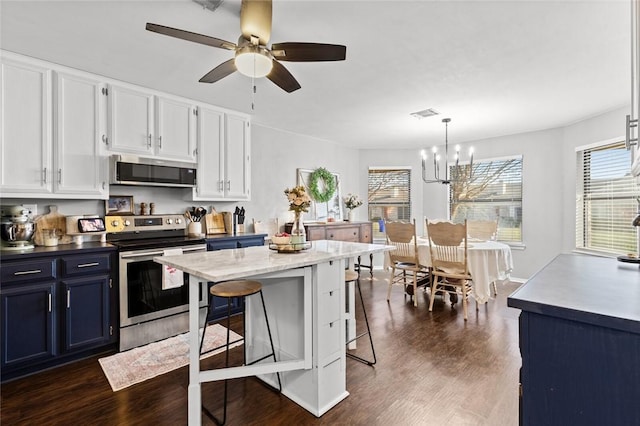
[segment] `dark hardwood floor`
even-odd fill
[[[498,286],[499,296],[475,312],[475,301],[469,304],[469,321],[463,322],[460,302],[454,310],[438,296],[432,313],[428,312],[428,296],[419,290],[419,307],[415,308],[399,286],[393,288],[391,302],[386,301],[386,273],[376,270],[373,281],[365,270],[361,282],[379,362],[373,368],[347,357],[347,388],[351,395],[319,419],[253,378],[231,380],[229,386],[228,425],[516,425],[518,420],[518,370],[520,366],[518,343],[518,310],[506,307],[506,298],[519,284],[509,283]],[[187,425],[187,397],[188,373],[185,367],[114,393],[111,389],[95,357],[1,385],[1,425]],[[203,402],[216,415],[221,415],[222,383],[203,384]],[[203,366],[222,365],[225,356],[216,356],[203,362]],[[358,341],[358,354],[368,357],[366,337]],[[204,414],[203,425],[214,424]],[[240,351],[235,351],[234,360],[240,358]]]

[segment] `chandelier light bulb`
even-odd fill
[[[438,150],[436,146],[434,146],[433,148],[432,146],[432,151],[434,154],[437,153]]]

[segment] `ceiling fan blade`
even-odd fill
[[[277,59],[282,61],[303,62],[328,61],[338,61],[345,60],[346,56],[346,46],[329,44],[296,42],[281,43],[273,44],[271,50],[272,55]]]
[[[301,88],[300,84],[297,81],[289,71],[282,65],[278,62],[274,60],[273,63],[273,67],[270,73],[266,77],[278,86],[287,92],[290,93]]]
[[[178,29],[151,23],[146,23],[146,30],[173,37],[193,42],[215,47],[231,50],[235,50],[237,46],[234,43],[208,36],[183,30]]]
[[[259,38],[259,44],[264,46],[268,43],[271,35],[272,19],[272,0],[242,0],[241,8],[240,21],[241,31],[244,38],[251,41],[252,36]]]
[[[199,82],[206,83],[213,83],[231,74],[237,70],[235,64],[235,59],[230,59],[213,69],[200,79]]]

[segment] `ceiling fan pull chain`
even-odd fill
[[[256,92],[255,77],[252,77],[252,93],[251,110],[254,111],[255,109],[255,96]]]

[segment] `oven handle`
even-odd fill
[[[164,251],[155,251],[151,252],[136,252],[129,254],[121,254],[120,257],[124,259],[129,258],[133,258],[149,256],[162,255],[164,254]],[[206,251],[206,247],[191,247],[187,248],[182,248],[183,252],[194,251]]]

